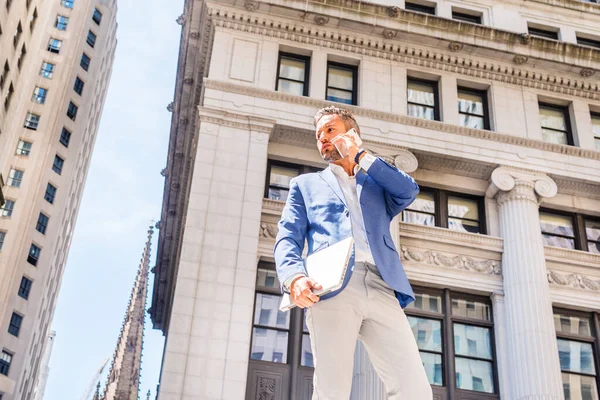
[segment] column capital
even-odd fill
[[[542,198],[553,198],[557,193],[557,185],[551,178],[544,174],[508,167],[498,167],[492,173],[490,180],[490,184],[486,192],[486,197],[495,198],[497,195],[499,200],[505,201],[514,198],[528,199],[538,204]]]
[[[415,171],[418,167],[418,160],[415,155],[408,150],[400,150],[394,157],[394,163],[397,168],[407,173],[411,173]]]

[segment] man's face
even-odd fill
[[[316,128],[316,132],[317,146],[322,158],[328,162],[334,162],[342,159],[342,157],[337,149],[331,142],[331,140],[340,134],[346,133],[347,130],[345,124],[339,115],[332,114],[330,115],[325,115],[319,119]]]

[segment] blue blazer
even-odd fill
[[[295,274],[305,272],[302,256],[305,240],[308,245],[309,254],[352,236],[351,218],[344,195],[333,172],[328,168],[320,172],[301,175],[291,180],[289,194],[279,223],[274,252],[278,278],[282,283]],[[368,242],[377,267],[385,282],[393,289],[402,309],[416,298],[407,278],[389,230],[391,220],[413,202],[419,192],[419,187],[413,178],[378,157],[365,174],[363,169],[357,174],[357,192],[363,215]],[[339,290],[322,296],[322,300],[333,297],[343,290],[350,280],[354,267],[354,250],[343,285]]]

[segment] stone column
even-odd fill
[[[491,184],[486,195],[497,199],[500,222],[500,231],[504,241],[504,250],[502,262],[506,323],[505,346],[509,368],[505,369],[511,389],[511,394],[508,398],[516,400],[563,400],[563,394],[552,306],[547,279],[545,260],[539,218],[539,199],[556,196],[557,186],[548,176],[500,166],[492,173]]]
[[[350,400],[362,400],[366,399],[373,400],[387,400],[385,388],[371,363],[365,348],[361,342],[357,341],[355,352],[352,391]],[[408,173],[414,172],[418,166],[418,161],[414,155],[407,150],[403,150],[394,157],[394,163],[396,167]],[[399,223],[401,220],[401,215],[397,215],[393,220],[390,226],[390,233],[398,251],[400,250],[399,229]]]
[[[187,207],[183,240],[168,334],[166,341],[158,400],[209,399],[244,399],[250,346],[260,223],[267,159],[267,148],[274,121],[199,106],[199,127],[196,156]]]
[[[499,390],[503,399],[513,399],[511,392],[511,386],[508,381],[509,377],[509,368],[507,350],[506,319],[505,312],[505,304],[504,295],[497,293],[493,293],[491,297],[493,310],[496,356],[496,360],[498,371]]]

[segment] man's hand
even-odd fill
[[[315,303],[319,301],[319,297],[312,292],[313,288],[318,290],[322,289],[322,286],[314,280],[306,276],[302,276],[297,278],[291,283],[290,287],[291,299],[294,304],[301,308],[306,308],[310,307]]]

